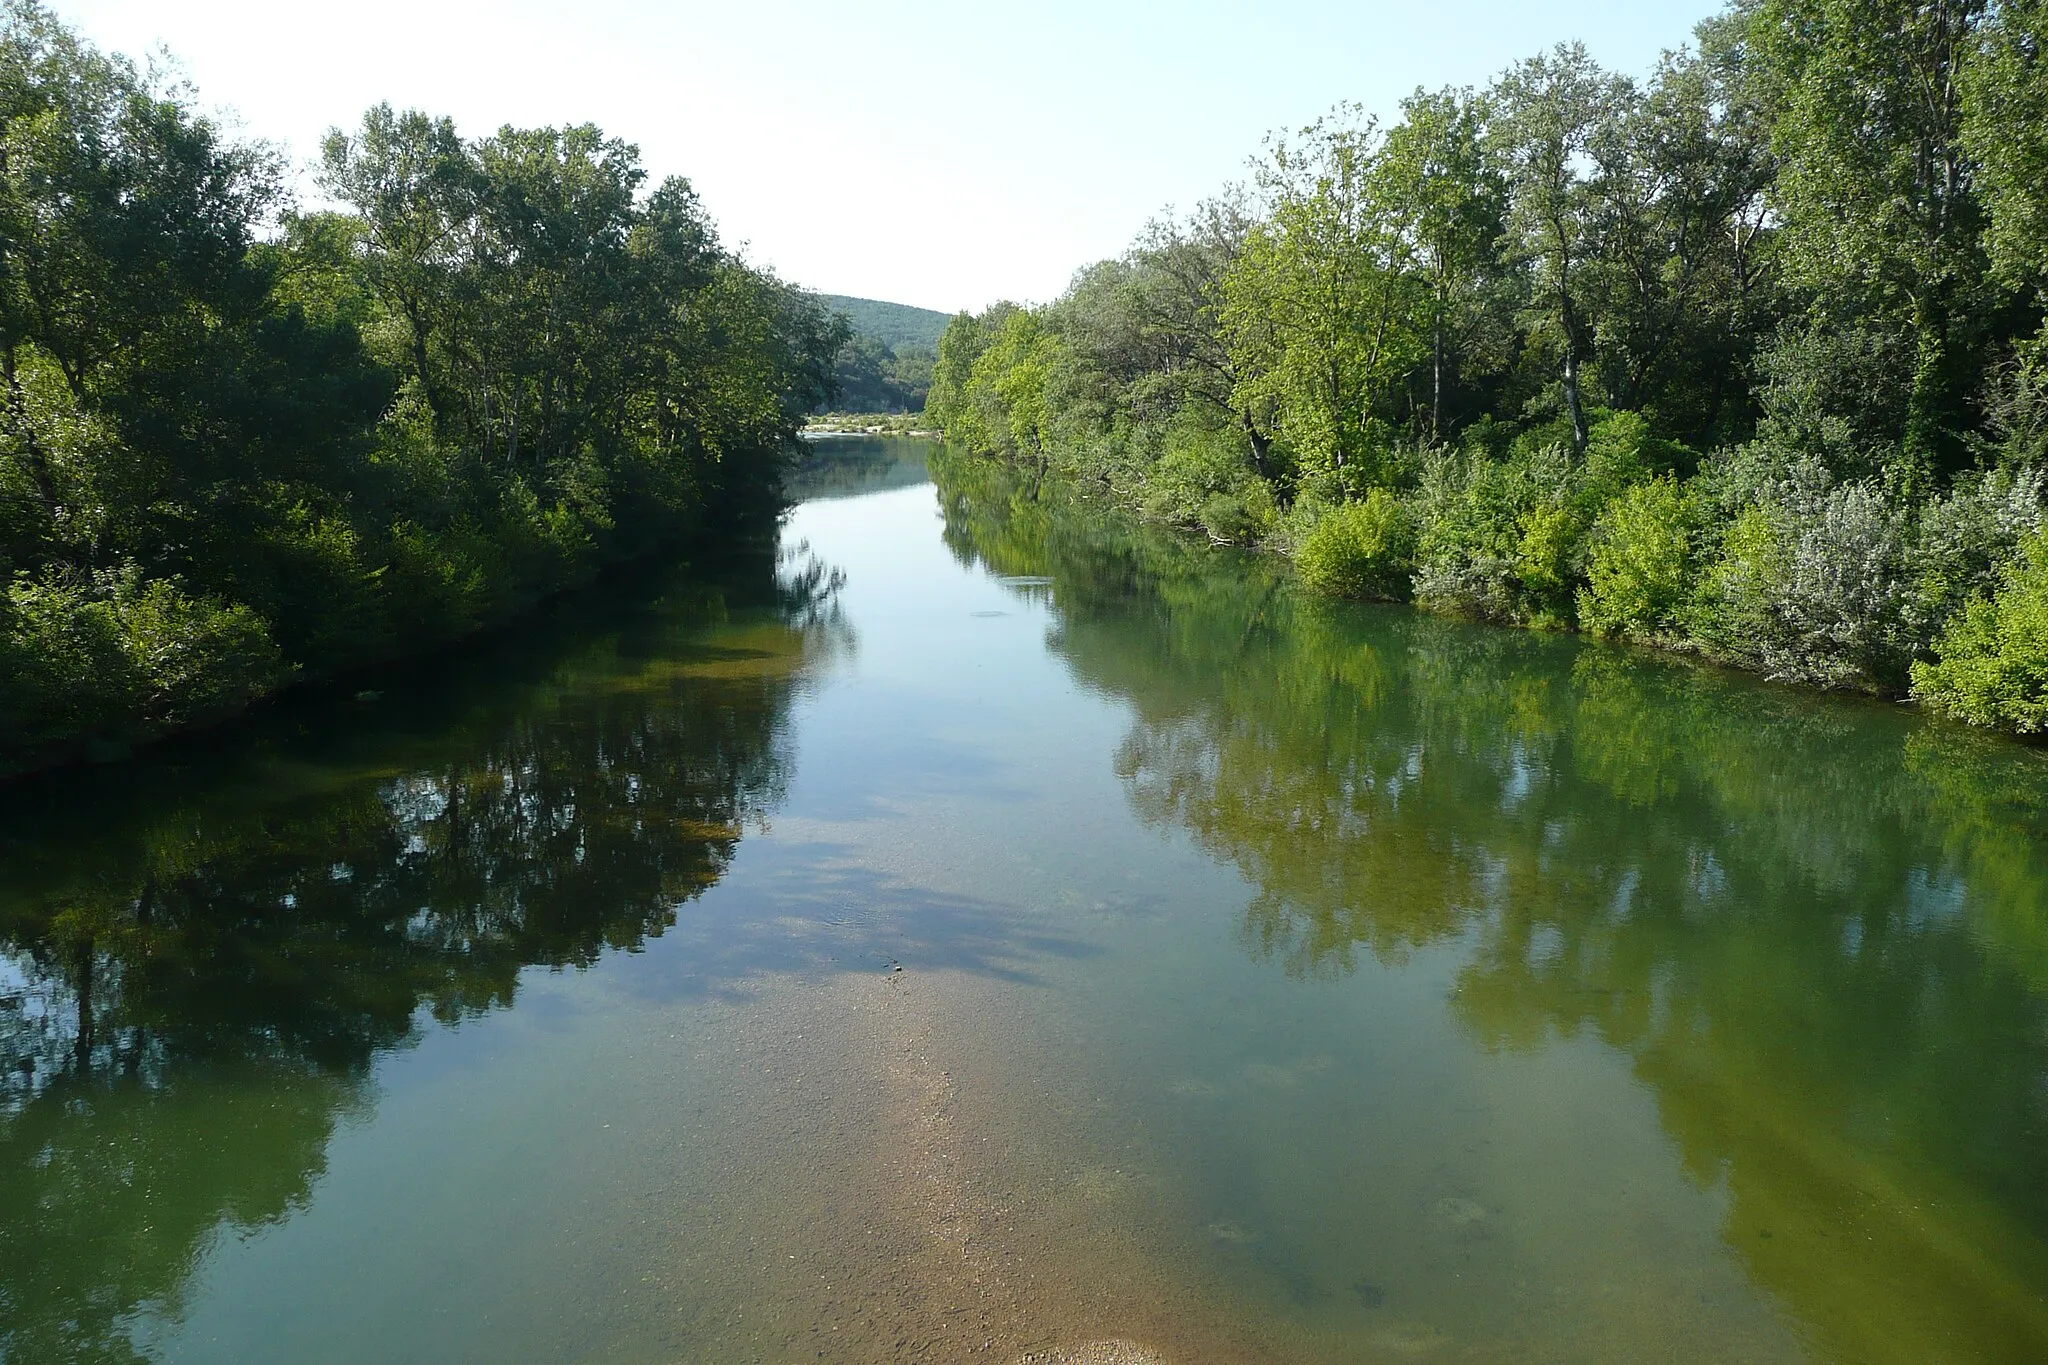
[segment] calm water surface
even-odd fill
[[[777,557],[615,590],[457,658],[134,760],[0,791],[0,1358],[10,1361],[1713,1361],[2036,1361],[2048,1359],[2048,760],[1859,701],[1817,697],[1586,644],[1299,600],[1270,562],[1112,528],[1040,491],[905,442],[853,442],[812,470]]]

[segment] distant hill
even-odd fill
[[[857,335],[873,339],[893,351],[906,346],[912,346],[936,352],[939,339],[950,319],[949,314],[888,302],[843,296],[823,295],[823,300],[827,306],[847,315]]]

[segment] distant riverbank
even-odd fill
[[[925,415],[921,413],[834,413],[815,416],[808,419],[801,433],[802,437],[862,436],[937,437],[940,433],[926,422]]]

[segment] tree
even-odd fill
[[[1505,186],[1484,153],[1485,106],[1468,91],[1446,90],[1434,93],[1418,91],[1402,102],[1403,119],[1388,134],[1382,154],[1389,197],[1428,289],[1427,322],[1430,344],[1429,440],[1443,439],[1446,374],[1486,317],[1486,285],[1497,276],[1497,253],[1505,206]]]
[[[2043,0],[2003,0],[1990,9],[1964,73],[1962,140],[1977,169],[1975,180],[1988,215],[1987,244],[1993,266],[2009,285],[2032,292],[2041,303],[2048,304],[2048,3]]]
[[[1787,281],[1809,299],[1810,325],[1827,330],[1896,335],[1904,353],[1903,424],[1898,436],[1908,457],[1932,468],[1955,468],[1965,456],[1961,435],[1975,425],[1972,400],[1994,301],[1987,295],[1982,206],[1975,193],[1976,167],[1964,139],[1964,75],[1986,7],[1982,0],[1740,0],[1734,11],[1745,77],[1766,118],[1778,169],[1770,195],[1782,223],[1781,248]]]
[[[223,142],[214,128],[121,59],[98,54],[31,0],[9,0],[0,37],[0,385],[5,385],[0,482],[22,485],[34,502],[32,525],[17,527],[15,568],[56,560],[81,568],[104,563],[120,536],[118,505],[130,512],[167,473],[156,454],[119,439],[147,421],[134,399],[148,371],[189,370],[213,333],[248,322],[265,303],[268,281],[249,259],[255,222],[278,202],[278,166],[267,152]]]
[[[1418,358],[1424,313],[1422,279],[1414,267],[1411,245],[1392,206],[1375,125],[1346,109],[1301,131],[1299,143],[1276,140],[1258,178],[1269,211],[1252,231],[1226,277],[1224,314],[1237,379],[1232,402],[1281,437],[1304,471],[1382,482],[1391,456],[1376,420]]]
[[[1597,252],[1590,285],[1602,390],[1615,407],[1654,410],[1664,429],[1701,445],[1746,429],[1749,354],[1773,307],[1766,196],[1771,166],[1757,121],[1727,93],[1715,64],[1685,53],[1667,54],[1646,90],[1618,98],[1593,138],[1592,236]]]
[[[1634,95],[1627,81],[1604,74],[1579,44],[1569,44],[1509,69],[1491,94],[1496,113],[1488,131],[1489,148],[1509,181],[1509,237],[1531,277],[1531,336],[1554,347],[1560,363],[1563,399],[1575,452],[1584,452],[1589,434],[1582,372],[1595,340],[1588,295],[1598,252],[1596,198],[1589,173],[1598,132]]]
[[[330,130],[322,145],[321,187],[351,209],[364,230],[361,258],[370,284],[402,323],[404,361],[438,431],[445,401],[429,350],[437,330],[445,329],[450,277],[458,267],[459,236],[475,212],[479,173],[450,121],[410,109],[400,116],[384,102],[368,110],[357,135]]]

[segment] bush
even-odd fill
[[[1296,555],[1302,580],[1309,589],[1323,595],[1355,599],[1400,600],[1408,595],[1413,564],[1414,530],[1409,511],[1392,491],[1382,488],[1372,490],[1363,500],[1339,504],[1326,512],[1306,536]]]
[[[1251,469],[1241,433],[1204,426],[1184,415],[1166,433],[1164,451],[1147,474],[1138,510],[1149,519],[1205,530],[1214,540],[1247,545],[1261,538],[1273,527],[1278,512],[1270,486]]]
[[[290,674],[260,617],[248,607],[191,595],[171,580],[145,580],[131,567],[86,578],[57,574],[15,580],[0,602],[0,726],[10,758],[68,739],[136,742],[175,728],[222,718],[281,685]]]
[[[1907,554],[1911,583],[1907,608],[1909,630],[1916,653],[1924,653],[1975,596],[1988,596],[2000,586],[2004,568],[2013,560],[2023,539],[2042,525],[2044,481],[2041,471],[2000,469],[1961,479],[1948,495],[1921,505]]]
[[[1696,587],[1688,614],[1688,632],[1697,642],[1720,657],[1761,667],[1760,642],[1777,632],[1772,593],[1784,574],[1780,511],[1773,503],[1757,503],[1745,509],[1723,528],[1717,553]]]
[[[1976,725],[2010,729],[2026,735],[2048,732],[2048,531],[2037,531],[2023,542],[2019,556],[2006,569],[2003,584],[1994,595],[1975,597],[1936,642],[1936,661],[1915,663],[1912,669],[1913,694],[1936,710]]]
[[[1554,444],[1536,451],[1517,450],[1504,461],[1474,453],[1438,457],[1427,465],[1417,499],[1419,517],[1415,590],[1417,601],[1435,610],[1489,620],[1542,625],[1570,625],[1587,527],[1585,465]]]
[[[1834,484],[1819,463],[1807,460],[1768,490],[1764,500],[1744,510],[1728,528],[1719,558],[1704,579],[1693,617],[1694,634],[1713,652],[1774,677],[1825,687],[1860,687],[1889,692],[1904,687],[1912,651],[1909,611],[1908,509],[1887,490],[1868,480]]]
[[[1578,592],[1577,603],[1581,624],[1594,634],[1641,639],[1666,637],[1675,630],[1692,586],[1691,535],[1695,518],[1691,498],[1673,478],[1661,477],[1626,489],[1604,510],[1595,526],[1587,586]]]
[[[147,582],[116,600],[126,650],[146,690],[139,710],[149,731],[156,732],[222,719],[283,684],[290,673],[262,618],[247,606],[190,596],[174,583],[160,579]]]

